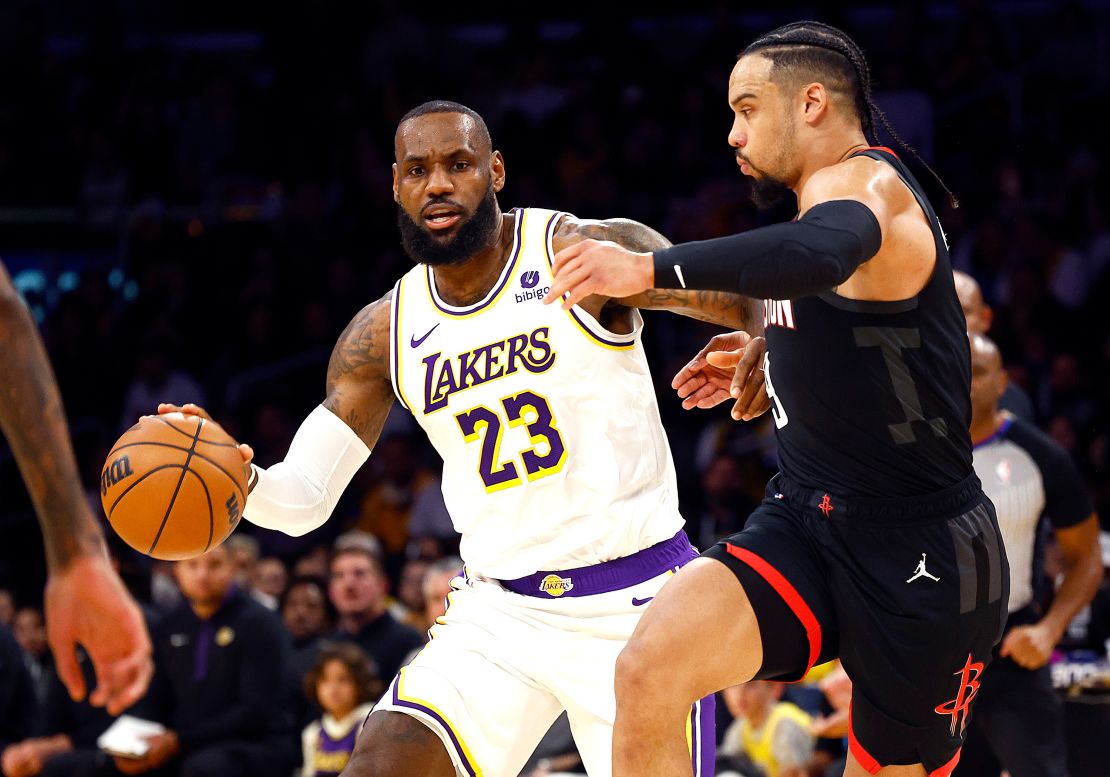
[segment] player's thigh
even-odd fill
[[[641,618],[629,643],[622,652],[617,664],[617,688],[628,682],[650,684],[652,693],[693,699],[702,697],[728,686],[751,679],[762,663],[762,648],[756,616],[739,580],[725,565],[716,560],[702,557],[688,563],[664,586]]]
[[[849,753],[844,772],[844,777],[924,777],[927,773],[921,764],[885,766],[873,772],[863,767],[853,754]]]
[[[444,624],[436,627],[432,641],[395,677],[371,716],[371,720],[383,711],[410,716],[435,733],[459,774],[517,774],[563,708],[556,698],[523,673],[514,659],[519,642],[511,615],[461,591],[453,594],[451,609]],[[388,741],[391,729],[365,731],[360,740],[373,736],[376,740]]]
[[[375,711],[368,718],[358,739],[352,756],[342,773],[344,777],[438,777],[456,777],[458,772],[452,758],[437,733],[418,719],[405,714],[386,711]]]

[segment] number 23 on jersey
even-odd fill
[[[501,399],[501,408],[492,409],[480,405],[454,416],[466,442],[481,442],[479,472],[487,492],[494,492],[522,484],[521,470],[530,482],[555,473],[562,469],[566,459],[566,450],[547,399],[533,391],[524,391]],[[524,426],[532,443],[532,447],[519,452],[519,468],[516,460],[501,461],[501,445],[506,422],[509,428]]]

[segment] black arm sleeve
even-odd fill
[[[681,288],[735,292],[758,299],[795,299],[829,290],[848,279],[859,265],[869,260],[878,252],[882,240],[881,229],[873,212],[862,203],[852,200],[835,200],[814,205],[800,220],[764,227],[740,234],[677,245],[654,252],[655,288]]]

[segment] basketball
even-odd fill
[[[246,499],[246,474],[236,442],[215,422],[181,412],[144,416],[119,438],[108,455],[101,476],[102,506],[112,528],[130,547],[152,557],[168,561],[194,557],[220,544],[238,524]]]

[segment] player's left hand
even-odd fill
[[[682,400],[683,409],[712,408],[730,398],[735,398],[731,416],[737,420],[750,420],[764,413],[771,405],[766,392],[765,377],[761,367],[767,344],[763,337],[751,337],[747,332],[737,331],[714,336],[709,342],[672,380],[671,384]]]
[[[52,571],[48,579],[45,594],[46,629],[59,677],[75,701],[83,700],[86,690],[84,678],[76,657],[76,643],[84,646],[94,666],[97,686],[90,697],[90,704],[105,707],[110,715],[118,715],[144,695],[153,673],[150,639],[141,613],[104,555],[90,553],[73,559],[63,568]]]
[[[556,254],[552,269],[554,278],[550,290],[543,300],[545,304],[554,303],[567,294],[561,305],[566,310],[593,294],[613,298],[629,297],[653,287],[654,277],[653,254],[632,252],[614,242],[586,239],[563,249]]]
[[[1008,657],[1027,670],[1035,670],[1045,665],[1050,659],[1059,637],[1052,628],[1042,622],[1035,624],[1015,627],[1009,631],[1003,640],[1000,652],[1001,656]]]

